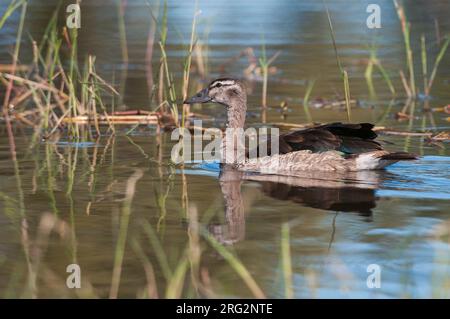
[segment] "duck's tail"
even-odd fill
[[[392,160],[396,161],[405,160],[414,160],[418,159],[418,156],[416,154],[405,152],[391,152],[393,153],[388,153],[381,156],[380,157],[381,160]]]
[[[414,160],[418,159],[418,156],[414,154],[406,152],[389,152],[384,150],[380,151],[371,152],[360,154],[356,157],[356,170],[373,170],[382,169],[399,161],[410,160]]]

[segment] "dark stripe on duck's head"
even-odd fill
[[[217,88],[225,86],[229,86],[234,85],[239,83],[239,81],[235,79],[231,78],[218,78],[220,79],[216,79],[211,82],[208,87],[210,89]]]

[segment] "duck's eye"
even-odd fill
[[[217,88],[223,87],[222,86],[222,84],[220,83],[218,83],[214,86]]]

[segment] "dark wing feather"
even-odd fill
[[[382,150],[382,146],[378,142],[374,140],[378,135],[372,130],[373,125],[369,123],[350,124],[338,123],[332,123],[286,133],[279,136],[279,154],[285,154],[291,152],[305,150],[309,150],[313,152],[322,152],[332,150],[336,150],[348,154],[356,154],[378,150]],[[268,155],[272,155],[270,148],[270,140],[268,143]]]
[[[338,148],[341,143],[341,141],[339,137],[324,129],[306,129],[308,130],[296,131],[286,134],[280,135],[280,141],[282,140],[286,143],[291,147],[291,151],[310,150],[314,152],[320,152]]]
[[[372,130],[373,125],[369,123],[350,124],[336,123],[331,123],[307,129],[280,135],[280,140],[283,140],[292,147],[291,151],[306,150],[310,150],[313,152],[321,152],[331,150],[337,150],[349,154],[360,153],[382,149],[381,145],[374,140],[378,135]]]
[[[347,124],[336,122],[337,123],[332,123],[319,126],[316,128],[325,129],[338,136],[343,136],[358,137],[362,139],[368,139],[372,140],[376,138],[377,134],[372,130],[374,125],[369,123]]]

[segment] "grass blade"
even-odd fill
[[[308,84],[303,100],[303,106],[305,114],[309,123],[311,123],[313,122],[312,117],[309,110],[309,99],[310,97],[315,84],[315,80],[311,80],[313,81],[309,81]]]
[[[350,98],[350,91],[348,75],[347,71],[343,68],[339,57],[336,43],[334,29],[333,27],[331,18],[328,7],[325,2],[324,0],[323,2],[325,6],[331,35],[334,50],[338,68],[339,68],[342,78],[343,78],[345,95],[346,105],[347,115],[347,119],[350,123],[351,119]]]
[[[14,0],[8,6],[5,12],[1,18],[0,21],[0,29],[1,29],[6,21],[18,7],[19,7],[27,0],[17,1],[17,2]]]
[[[281,245],[282,265],[284,278],[285,294],[286,299],[292,299],[294,296],[293,292],[292,271],[292,266],[290,248],[290,231],[289,224],[286,223],[282,225],[281,236]]]
[[[441,61],[447,50],[450,43],[450,36],[447,36],[446,40],[442,46],[436,58],[433,68],[428,85],[428,92],[430,92],[436,76],[439,65]]]
[[[264,293],[258,285],[250,273],[247,269],[237,257],[233,255],[230,251],[217,241],[214,237],[209,234],[204,234],[205,239],[209,242],[214,249],[224,258],[242,279],[246,284],[256,298],[264,299],[266,298]]]

